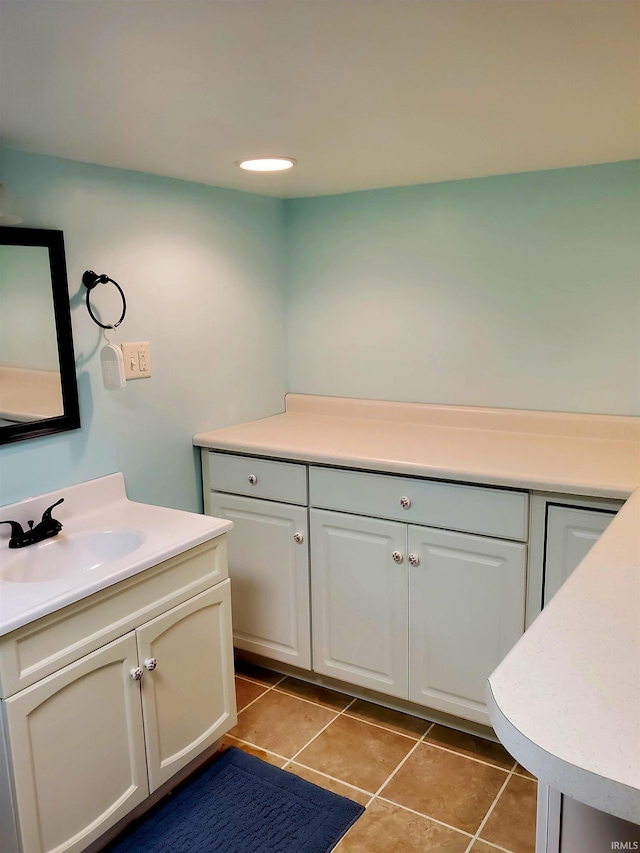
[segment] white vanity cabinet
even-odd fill
[[[237,648],[308,670],[311,666],[307,484],[307,471],[304,465],[207,452],[204,456],[205,510],[210,515],[231,520],[235,526],[228,536],[229,571],[232,587],[234,643]]]
[[[229,587],[223,538],[208,542],[0,638],[0,658],[2,741],[9,760],[0,769],[0,814],[8,816],[0,832],[2,853],[79,853],[221,737],[236,722]]]
[[[4,715],[12,762],[13,785],[22,851],[26,853],[57,850],[78,851],[143,801],[149,794],[143,726],[139,687],[129,674],[139,666],[135,635],[130,633],[4,701]]]
[[[526,546],[521,542],[504,541],[491,537],[316,508],[317,504],[425,521],[433,518],[438,524],[527,538],[527,494],[373,474],[311,467],[310,471],[313,656],[315,671],[383,693],[486,724],[489,720],[484,699],[485,681],[525,629]]]

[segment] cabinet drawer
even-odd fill
[[[250,457],[210,452],[210,486],[211,490],[273,500],[281,502],[303,505],[307,505],[307,487],[306,466],[302,464],[275,461]]]
[[[528,520],[528,493],[521,492],[359,472],[311,467],[309,475],[309,485],[311,506],[372,516],[516,540],[526,541]]]

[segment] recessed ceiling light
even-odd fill
[[[251,171],[263,172],[278,171],[286,170],[291,168],[296,164],[296,160],[286,157],[273,157],[271,158],[261,158],[244,160],[238,163],[240,168]]]

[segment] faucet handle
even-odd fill
[[[64,501],[64,498],[61,498],[43,512],[42,520],[51,519],[51,513],[53,509]]]

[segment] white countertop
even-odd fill
[[[236,426],[197,434],[192,441],[198,446],[243,453],[434,478],[621,499],[626,499],[640,483],[640,418],[583,415],[364,401],[288,394],[286,413]]]
[[[526,768],[555,788],[589,805],[639,824],[640,822],[640,488],[627,502],[600,539],[489,679],[489,701],[493,725],[502,743]]]
[[[53,517],[63,523],[63,529],[56,537],[19,549],[9,549],[10,527],[0,524],[0,636],[157,564],[226,532],[234,526],[229,521],[183,511],[134,502],[127,500],[123,475],[118,473],[0,508],[0,518],[18,521],[25,529],[28,518],[40,520],[43,511],[61,497],[66,500],[52,512]],[[99,532],[121,530],[133,532],[144,541],[130,553],[88,569],[45,582],[32,581],[41,567],[48,548],[65,549],[76,537]],[[4,572],[25,578],[23,582],[13,582],[1,579]]]
[[[592,551],[492,675],[489,703],[496,732],[513,756],[547,783],[585,803],[640,824],[640,418],[390,403],[289,394],[284,414],[194,436],[194,444],[205,448],[348,467],[549,492],[626,499],[632,495]]]

